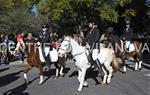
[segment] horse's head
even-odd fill
[[[70,40],[71,38],[68,36],[66,36],[62,42],[59,48],[58,53],[59,56],[62,57],[67,53],[71,51],[71,47]]]

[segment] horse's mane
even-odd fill
[[[107,37],[108,41],[112,43],[112,44],[114,48],[116,43],[118,43],[116,44],[121,45],[121,41],[119,40],[121,40],[119,36],[114,34],[111,34],[107,35]]]
[[[76,53],[74,54],[79,53],[83,51],[84,51],[84,49],[76,40],[69,36],[67,36],[71,39],[69,40],[74,44],[72,44],[74,49],[72,50],[74,50],[73,53]],[[65,37],[64,39],[66,39]]]

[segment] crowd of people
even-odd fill
[[[49,28],[48,24],[43,24],[42,27],[41,31],[38,33],[38,37],[33,35],[33,33],[31,32],[26,33],[28,34],[24,34],[24,32],[20,32],[16,34],[10,34],[4,33],[0,33],[0,64],[9,64],[11,61],[20,60],[23,62],[24,62],[25,56],[26,55],[25,51],[19,52],[19,46],[22,45],[23,45],[24,48],[25,46],[25,40],[30,40],[35,39],[33,40],[38,40],[42,43],[49,43],[48,47],[49,46],[55,48],[57,48],[58,35],[57,33],[49,32]],[[14,53],[19,55],[15,55],[14,57]]]

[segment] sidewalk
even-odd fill
[[[10,62],[9,66],[10,65],[27,65],[27,63],[26,58],[23,63],[21,60],[13,61],[15,62]]]

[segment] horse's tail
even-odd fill
[[[117,63],[117,59],[114,53],[113,53],[112,66],[112,67],[114,71],[115,72],[116,72],[120,69],[120,65]]]

